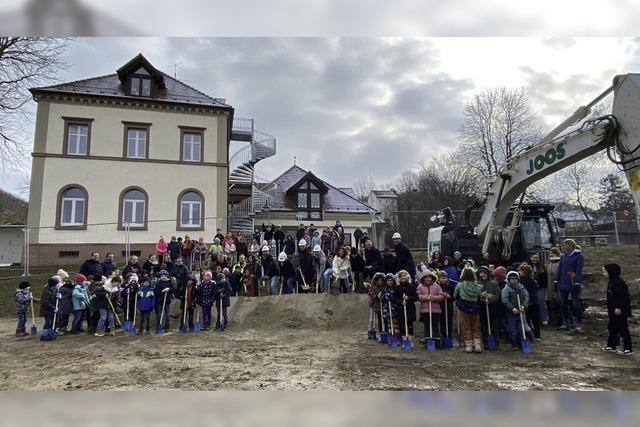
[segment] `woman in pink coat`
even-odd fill
[[[420,320],[424,325],[425,328],[424,339],[419,340],[424,343],[427,338],[430,337],[430,330],[433,338],[438,339],[438,344],[441,345],[440,338],[440,323],[442,314],[441,303],[444,299],[444,295],[442,289],[438,284],[436,275],[429,270],[425,270],[418,278],[420,284],[417,288],[418,301],[420,302]],[[429,311],[431,310],[431,327]]]
[[[160,236],[160,238],[156,245],[155,249],[158,260],[163,260],[168,251],[168,245],[163,236]]]

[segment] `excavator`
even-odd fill
[[[488,185],[485,200],[476,202],[465,211],[464,223],[460,224],[450,208],[443,208],[432,220],[436,226],[428,230],[428,248],[429,254],[436,250],[449,257],[456,251],[477,262],[506,265],[527,260],[536,252],[545,263],[549,258],[549,250],[558,244],[557,222],[552,219],[553,205],[523,203],[524,195],[530,185],[552,174],[605,149],[609,159],[624,172],[628,180],[638,215],[637,221],[640,227],[640,74],[624,74],[615,77],[611,86],[586,105],[579,108],[568,118],[538,141],[507,161]],[[611,114],[587,119],[593,107],[613,91],[614,98]],[[484,210],[478,224],[474,227],[470,222],[470,212],[483,206]]]

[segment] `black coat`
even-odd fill
[[[128,263],[124,268],[122,272],[123,277],[126,278],[130,274],[134,273],[139,276],[142,270],[139,263],[135,264],[132,264]]]
[[[276,241],[280,241],[280,242],[284,241],[286,237],[283,231],[279,229],[274,232],[274,236],[273,236]]]
[[[108,260],[104,260],[101,264],[102,269],[102,273],[103,275],[108,277],[112,272],[116,270],[116,264],[112,261]]]
[[[383,272],[386,274],[390,274],[388,273],[394,274],[398,271],[397,268],[397,261],[396,257],[392,254],[387,254],[389,255],[384,255],[382,256],[383,268]]]
[[[185,265],[184,264],[180,266],[174,265],[172,273],[171,271],[171,276],[175,277],[178,285],[185,285],[189,277],[189,271]]]
[[[148,260],[143,264],[142,268],[142,271],[147,273],[150,277],[154,277],[157,272],[159,271],[160,263],[156,263],[154,264],[149,260]]]
[[[301,229],[299,227],[296,231],[296,238],[298,242],[302,239],[303,239],[306,233],[305,229]]]
[[[394,288],[394,300],[397,306],[400,310],[401,321],[404,321],[404,316],[402,303],[403,295],[407,295],[408,299],[406,307],[407,309],[407,319],[408,323],[416,321],[416,307],[415,303],[418,301],[417,290],[416,286],[408,282],[400,284]]]
[[[404,270],[408,272],[412,279],[415,279],[416,269],[414,261],[410,250],[408,246],[400,241],[395,247],[397,259],[397,271]]]
[[[368,271],[372,273],[381,272],[385,272],[384,269],[382,257],[380,252],[376,247],[371,247],[371,249],[365,249],[364,251],[365,265],[372,267]]]
[[[102,285],[96,287],[94,292],[95,296],[94,301],[95,299],[95,310],[110,309],[110,305],[107,299],[108,297],[107,292]]]
[[[350,255],[350,262],[351,268],[354,273],[359,273],[364,272],[365,262],[363,258],[362,258],[360,254],[352,254],[354,255]]]
[[[284,242],[284,252],[288,255],[293,255],[295,252],[296,242],[292,239],[286,239]]]
[[[535,279],[531,278],[532,277],[527,278],[521,277],[520,281],[523,285],[529,294],[529,307],[535,306],[536,307],[538,306],[537,299],[536,295],[539,288],[539,286]]]
[[[608,264],[604,266],[609,275],[609,279],[607,291],[607,306],[609,317],[614,316],[614,310],[617,308],[621,309],[623,317],[630,317],[632,313],[631,312],[630,297],[628,287],[625,281],[620,277],[621,271],[620,267],[616,264]]]
[[[276,262],[270,254],[265,258],[261,258],[262,271],[264,275],[263,277],[267,277],[270,278],[274,277],[279,276],[279,272],[275,263]]]
[[[269,227],[269,230],[263,223],[262,225],[262,229],[264,233],[264,239],[268,241],[271,241],[274,237],[274,232],[273,227]]]
[[[179,256],[181,252],[180,248],[180,244],[176,241],[170,241],[168,245],[168,252],[171,259],[173,260]]]
[[[82,264],[80,268],[80,273],[86,277],[91,276],[89,275],[96,277],[96,279],[100,279],[103,274],[102,265],[100,261],[92,259],[86,259]]]
[[[313,279],[315,274],[315,271],[313,261],[313,256],[309,250],[303,250],[299,252],[299,266],[302,271],[307,284],[313,283]]]
[[[73,312],[72,295],[74,287],[73,283],[66,283],[58,290],[62,297],[59,302],[59,312],[62,314],[69,314]]]
[[[55,309],[56,297],[56,286],[46,286],[43,290],[40,301],[40,307],[39,316],[43,317],[48,315],[52,317]]]

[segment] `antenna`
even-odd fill
[[[296,164],[296,156],[294,151],[293,156],[293,161],[295,167]]]

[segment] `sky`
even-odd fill
[[[403,172],[439,153],[455,149],[465,104],[477,91],[498,86],[526,87],[531,95],[531,102],[545,128],[550,129],[608,87],[616,74],[640,71],[640,40],[626,37],[569,38],[565,37],[528,37],[376,38],[370,37],[276,38],[96,38],[73,39],[66,54],[69,67],[58,77],[62,82],[112,73],[138,53],[142,53],[158,68],[212,96],[226,99],[236,110],[236,117],[255,117],[257,129],[277,136],[277,155],[258,164],[256,171],[261,178],[273,179],[293,164],[294,154],[298,165],[337,186],[351,186],[359,177],[371,174],[377,184],[390,184]],[[0,176],[0,188],[16,194],[24,186],[26,171]],[[34,127],[32,123],[24,129],[25,138],[31,142]]]

